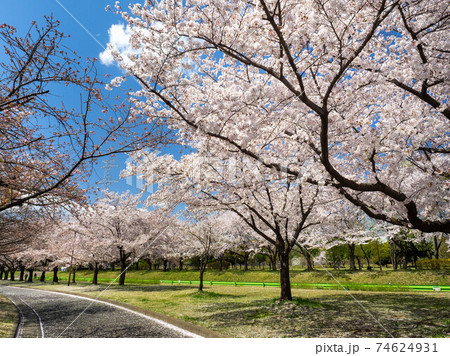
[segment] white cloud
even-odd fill
[[[124,60],[126,61],[128,57],[128,54],[135,53],[135,52],[131,47],[129,40],[131,34],[131,30],[128,24],[126,27],[124,24],[114,24],[108,29],[109,39],[107,49],[99,54],[99,58],[101,63],[108,66],[114,64],[115,60],[112,52],[115,51],[119,52]]]

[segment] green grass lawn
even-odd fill
[[[0,338],[10,337],[15,330],[16,322],[18,315],[15,307],[9,299],[1,295],[0,296]]]
[[[106,284],[96,286],[80,282],[76,285],[68,287],[64,284],[41,283],[35,282],[32,287],[65,292],[69,292],[96,297],[101,293],[101,297],[133,305],[184,320],[230,337],[389,337],[388,333],[373,319],[372,314],[394,337],[450,337],[450,294],[441,292],[376,292],[356,291],[350,293],[359,301],[357,302],[345,291],[293,289],[294,302],[278,302],[279,288],[219,286],[206,286],[204,293],[198,293],[195,287],[183,286],[131,284],[124,286],[113,285],[105,292]]]
[[[345,284],[384,284],[407,285],[450,285],[450,280],[449,271],[444,270],[440,271],[427,270],[423,271],[404,271],[400,270],[394,271],[390,270],[384,271],[330,271],[319,270],[311,272],[296,270],[291,271],[291,283],[336,283],[332,276],[340,283]],[[203,280],[210,281],[241,282],[279,282],[279,272],[266,270],[251,270],[247,271],[239,270],[228,270],[224,271],[210,270],[206,270]],[[184,271],[155,271],[141,270],[137,271],[133,270],[126,271],[126,279],[125,283],[144,284],[159,283],[160,280],[172,280],[195,281],[199,279],[199,272],[194,270]],[[99,281],[108,282],[118,277],[120,271],[101,271],[99,274]],[[92,281],[93,271],[81,270],[76,273],[77,280]],[[68,272],[59,272],[59,277],[67,279]],[[52,276],[50,272],[47,276],[47,280],[51,280]]]

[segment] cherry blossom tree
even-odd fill
[[[248,270],[248,263],[250,258],[256,253],[260,251],[262,243],[266,242],[235,213],[231,211],[227,211],[221,214],[217,219],[216,225],[220,228],[223,247],[223,253],[218,255],[221,256],[227,251],[241,258],[244,263],[244,271]]]
[[[207,214],[198,211],[195,213],[190,215],[190,219],[180,223],[182,228],[184,242],[181,244],[190,256],[199,258],[199,285],[198,290],[203,292],[203,285],[204,275],[207,265],[211,258],[219,256],[223,253],[225,246],[223,237],[224,231],[221,227],[220,220],[220,215],[214,214]]]
[[[20,209],[16,208],[0,214],[0,255],[8,255],[19,252],[25,248],[27,243],[29,243],[32,238],[38,234],[45,225],[44,221],[45,215],[38,210],[27,208],[22,208]]]
[[[320,240],[314,235],[305,235],[301,233],[309,227],[319,223],[327,214],[328,206],[333,191],[327,193],[325,201],[319,197],[319,187],[293,179],[291,176],[274,175],[267,167],[252,160],[235,157],[220,160],[215,156],[204,156],[197,153],[183,156],[178,162],[171,156],[158,156],[154,153],[140,152],[133,155],[133,161],[128,163],[125,175],[136,175],[144,177],[147,184],[158,184],[158,190],[149,196],[147,205],[166,204],[168,208],[173,208],[184,202],[190,211],[231,211],[239,216],[245,224],[257,234],[274,246],[278,255],[280,266],[281,299],[292,299],[289,275],[289,255],[296,243],[307,243],[311,245]],[[320,187],[324,190],[331,190],[326,187]],[[221,152],[210,151],[219,154]]]
[[[59,22],[51,17],[46,17],[43,27],[34,22],[27,33],[21,38],[14,27],[0,23],[0,43],[4,50],[5,57],[0,66],[0,212],[27,205],[46,207],[84,198],[78,182],[86,178],[90,167],[87,163],[97,158],[120,152],[128,152],[145,146],[154,147],[170,135],[168,130],[163,130],[157,124],[135,129],[146,120],[138,115],[131,115],[128,107],[118,100],[106,96],[97,77],[94,59],[86,62],[65,46],[66,36],[59,31]],[[71,96],[71,100],[60,101],[60,96]],[[100,113],[101,117],[94,116],[94,112]]]
[[[127,12],[116,2],[116,10],[128,24],[133,51],[123,58],[120,52],[111,48],[115,58],[130,76],[134,76],[142,85],[132,100],[135,111],[166,123],[179,132],[180,142],[187,142],[201,153],[215,144],[238,152],[261,162],[267,167],[302,179],[314,185],[327,184],[373,219],[426,232],[450,232],[448,212],[449,164],[448,125],[450,114],[448,103],[449,84],[447,39],[449,35],[449,7],[441,0],[344,0],[259,0],[253,1],[190,0],[185,2],[163,0],[131,5]],[[306,171],[298,161],[305,153],[314,155],[319,165],[313,165]],[[120,85],[124,77],[113,80],[112,85]]]
[[[97,231],[102,230],[101,235],[106,239],[106,246],[113,248],[113,258],[120,262],[121,270],[119,281],[119,285],[124,285],[125,281],[126,270],[133,261],[137,261],[150,248],[153,243],[167,228],[167,221],[166,216],[158,211],[150,212],[144,209],[138,208],[140,202],[140,195],[133,195],[128,192],[121,194],[105,191],[104,192],[105,197],[97,201],[93,208],[91,220],[91,225],[97,226]]]

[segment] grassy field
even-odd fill
[[[449,271],[444,270],[440,271],[427,270],[423,271],[404,271],[400,270],[394,271],[357,271],[353,272],[347,271],[329,271],[319,270],[311,272],[293,270],[291,273],[291,283],[336,283],[330,273],[342,284],[384,284],[409,285],[413,284],[422,285],[450,285],[450,278]],[[224,271],[210,270],[206,270],[204,277],[205,281],[248,282],[279,282],[279,272],[266,270],[251,270],[247,271],[239,270],[228,270]],[[150,284],[159,283],[160,280],[173,280],[196,281],[199,277],[198,271],[152,271],[144,270],[136,271],[132,270],[126,272],[126,283],[139,284]],[[99,274],[99,281],[106,282],[111,281],[118,277],[119,271],[101,271]],[[76,273],[77,280],[83,281],[92,281],[93,271],[81,270]],[[59,272],[59,277],[67,279],[68,272]],[[52,280],[51,273],[47,275],[47,280]]]
[[[0,338],[10,337],[14,330],[16,323],[17,317],[18,317],[16,309],[14,305],[4,296],[0,295]]]
[[[102,298],[118,301],[161,313],[193,323],[230,337],[389,337],[388,332],[397,337],[450,337],[450,293],[430,292],[396,293],[355,291],[351,294],[359,301],[357,302],[344,291],[314,290],[293,289],[294,302],[280,302],[277,299],[279,295],[279,288],[220,286],[206,287],[204,293],[199,293],[194,287],[159,285],[128,285],[124,287],[113,285],[105,292],[106,284],[95,286],[80,282],[76,285],[68,287],[64,284],[53,284],[47,283],[34,283],[32,287],[65,292],[69,292],[96,297],[101,293]],[[373,319],[371,315],[381,323],[383,328]]]

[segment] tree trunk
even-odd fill
[[[40,278],[40,282],[45,282],[45,271],[42,271]]]
[[[378,240],[377,239],[376,244],[377,250],[378,260],[380,271],[382,271],[382,267],[380,255]]]
[[[403,264],[403,269],[406,270],[407,270],[407,258],[406,253],[404,253]]]
[[[152,269],[152,263],[150,259],[145,259],[146,263],[147,261],[148,266],[148,270],[151,271]]]
[[[314,269],[311,255],[307,252],[304,256],[306,261],[307,266],[307,270],[309,271],[313,271]]]
[[[364,255],[367,262],[367,270],[372,270],[372,267],[370,265],[370,258],[366,253],[363,248],[361,244],[360,247]]]
[[[33,281],[33,277],[34,269],[32,268],[27,270],[28,272],[29,273],[27,282],[32,283]]]
[[[277,253],[272,253],[274,254],[269,254],[269,258],[271,266],[272,271],[277,271]]]
[[[280,272],[281,295],[280,299],[283,300],[292,300],[292,296],[291,289],[289,271],[289,253],[283,252],[279,252]]]
[[[356,271],[355,256],[355,244],[353,243],[348,243],[349,258],[350,270],[355,271]]]
[[[10,281],[14,281],[15,279],[15,271],[17,270],[13,269],[10,271]]]
[[[4,268],[1,268],[0,271],[0,280],[4,279],[3,278],[4,272]]]
[[[53,268],[53,278],[52,282],[54,283],[58,283],[59,282],[58,273],[58,268],[57,266]]]
[[[391,240],[389,243],[390,252],[390,256],[393,270],[397,270],[398,268],[397,256],[396,251],[396,245]]]
[[[114,271],[115,271],[115,263],[111,263],[111,270]]]
[[[442,240],[438,242],[438,238],[439,237],[435,236],[433,238],[434,253],[434,257],[435,259],[439,259],[439,250],[442,243]]]
[[[183,269],[183,260],[181,257],[179,260],[179,271],[182,271]]]
[[[97,263],[95,263],[93,273],[93,282],[91,282],[95,285],[99,284],[98,283],[98,276],[99,268]]]
[[[163,271],[166,272],[167,270],[167,266],[168,262],[165,258],[163,261]]]
[[[126,268],[126,261],[121,261],[121,273],[119,279],[119,285],[124,286],[125,282]]]
[[[19,279],[20,281],[24,281],[25,267],[23,266],[20,267],[20,272]]]
[[[248,266],[249,254],[245,252],[244,253],[244,271],[248,271]]]
[[[198,291],[202,292],[203,290],[203,284],[204,272],[206,268],[206,261],[205,263],[201,263],[199,277],[199,284]]]
[[[358,264],[358,268],[361,272],[362,268],[361,258],[360,260],[360,258],[356,256],[355,258],[356,258]]]
[[[4,280],[7,280],[9,275],[10,270],[9,272],[9,270],[5,270],[5,273]]]
[[[219,270],[222,271],[223,269],[223,255],[221,255],[219,259]]]

